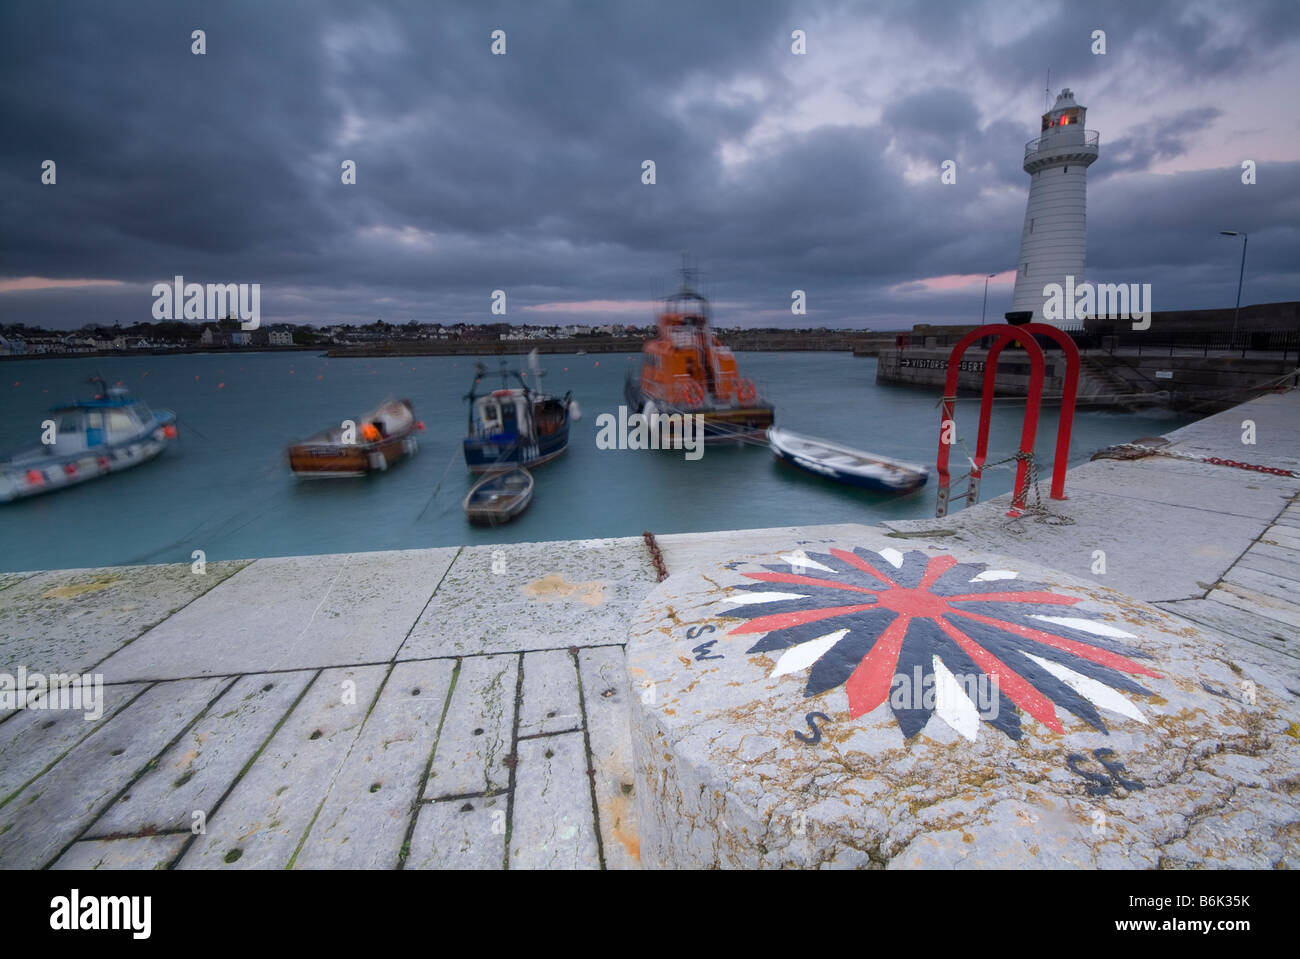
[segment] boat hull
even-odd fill
[[[363,476],[373,472],[383,472],[393,465],[416,452],[418,445],[414,436],[408,434],[390,437],[377,442],[346,445],[325,445],[297,444],[288,450],[289,465],[295,475],[305,478],[333,478]]]
[[[161,454],[176,438],[175,415],[169,411],[154,411],[154,418],[149,428],[127,439],[64,455],[54,454],[37,459],[25,458],[0,465],[0,502],[9,502],[74,486],[143,464]]]
[[[385,471],[391,466],[418,452],[418,443],[414,434],[423,427],[416,421],[409,400],[387,402],[360,419],[363,424],[382,419],[386,424],[386,434],[381,436],[376,428],[372,438],[345,443],[342,431],[336,428],[326,430],[291,445],[287,452],[289,467],[295,475],[302,478],[331,478],[354,477]]]
[[[475,473],[486,473],[510,467],[532,468],[550,461],[566,451],[568,443],[568,422],[554,433],[541,436],[537,441],[520,443],[511,439],[501,438],[467,437],[463,440],[464,456],[468,469]]]
[[[923,487],[928,480],[928,470],[878,457],[879,462],[892,464],[893,469],[882,470],[877,467],[846,468],[794,448],[796,444],[787,442],[787,434],[774,430],[769,435],[770,448],[778,459],[807,472],[838,483],[879,492],[907,492]],[[823,448],[826,453],[853,452],[834,444],[824,443]],[[819,443],[811,437],[797,437],[802,442]]]
[[[654,412],[665,415],[699,415],[702,419],[704,430],[704,442],[714,444],[740,440],[762,439],[774,422],[774,408],[764,404],[756,404],[745,406],[705,408],[688,408],[647,397],[634,381],[629,380],[625,387],[625,397],[631,412],[644,413],[648,399],[654,402]]]
[[[521,468],[504,471],[495,471],[476,482],[464,500],[463,507],[470,522],[477,524],[496,526],[514,519],[530,505],[534,488],[534,482],[530,474]]]

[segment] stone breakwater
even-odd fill
[[[1049,512],[1008,521],[1005,497],[936,519],[657,536],[669,578],[662,585],[641,537],[207,563],[201,576],[188,564],[0,574],[0,673],[102,675],[102,712],[14,708],[0,713],[0,867],[634,868],[642,864],[946,866],[962,864],[1275,866],[1296,864],[1300,678],[1300,480],[1167,457],[1089,462],[1069,471],[1066,502],[1046,501]],[[951,694],[928,720],[907,703],[875,702],[883,675],[830,684],[808,696],[817,658],[800,643],[749,653],[779,628],[757,629],[762,612],[719,601],[747,582],[770,594],[828,587],[750,579],[795,551],[840,573],[859,548],[903,591],[887,601],[918,623],[935,610],[903,578],[935,561],[942,601],[1019,581],[1068,601],[1032,614],[1088,622],[1128,634],[1119,638],[1040,618],[1033,628],[1075,642],[1070,657],[1040,651],[1013,697],[1005,675],[996,676],[1009,701],[972,717]],[[1267,396],[1169,434],[1172,451],[1300,469],[1300,393]],[[926,625],[929,657],[916,654],[911,630],[899,648],[945,688],[989,661],[957,662]],[[971,627],[974,641],[1004,662],[1014,657],[1009,641]],[[1075,655],[1087,645],[1144,668],[1135,673]],[[1255,445],[1242,446],[1243,420],[1254,422]],[[882,580],[855,584],[881,600]],[[664,839],[671,822],[686,823],[677,842]]]

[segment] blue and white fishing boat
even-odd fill
[[[767,432],[769,445],[777,457],[807,471],[838,482],[878,491],[903,492],[918,488],[928,481],[928,469],[921,465],[903,462],[879,455],[856,450],[839,444],[772,426]]]
[[[480,383],[488,372],[480,362],[470,393],[465,397],[469,404],[468,430],[463,445],[466,464],[472,472],[486,472],[516,466],[530,468],[556,458],[567,449],[570,418],[577,419],[580,415],[570,393],[560,398],[538,391],[517,371],[506,367],[503,361],[499,372],[503,388],[484,393],[478,393]],[[538,368],[535,351],[530,357],[532,383],[539,385],[543,372]],[[509,386],[512,377],[518,386]]]
[[[47,423],[42,424],[42,443],[7,452],[0,460],[0,503],[68,487],[140,464],[160,454],[178,436],[175,413],[165,410],[154,411],[123,387],[109,387],[101,377],[93,377],[90,382],[99,384],[98,392],[92,399],[75,401],[52,408]]]

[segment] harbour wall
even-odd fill
[[[1154,405],[1175,409],[1195,408],[1209,412],[1221,410],[1279,386],[1295,385],[1300,372],[1295,357],[1290,360],[1233,356],[1203,356],[1089,352],[1082,355],[1078,398],[1081,405],[1128,407]],[[876,383],[924,387],[941,391],[945,385],[950,347],[911,347],[882,350],[878,357]],[[1024,352],[1006,348],[999,358],[996,394],[1000,396],[1026,396],[1029,390],[1030,362]],[[964,354],[958,376],[958,394],[977,394],[982,390],[987,351],[971,348]],[[1045,358],[1044,398],[1059,398],[1064,387],[1065,361],[1059,353],[1048,352]]]

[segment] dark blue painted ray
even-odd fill
[[[959,565],[946,572],[930,589],[937,595],[945,596],[980,593],[1035,592],[1051,592],[1050,586],[1038,582],[1017,580],[995,580],[979,582],[970,582],[970,577],[965,577],[958,572],[965,568]],[[976,570],[976,575],[986,570]],[[1063,606],[1057,608],[1070,608]]]
[[[1055,662],[1106,685],[1131,693],[1142,695],[1153,695],[1152,691],[1131,676],[1111,667],[1079,657],[1067,651],[1008,633],[1003,633],[1009,647]],[[959,617],[952,617],[948,620],[959,628],[964,628],[962,624],[969,621]]]
[[[907,637],[900,651],[897,668],[889,700],[892,711],[905,738],[910,739],[924,728],[934,711],[934,672],[931,651],[935,635],[941,633],[933,620],[914,620],[909,628]],[[927,707],[927,686],[929,691]]]
[[[1088,618],[1079,611],[1066,607],[1049,607],[1037,604],[994,602],[974,600],[970,601],[956,601],[951,604],[953,608],[1003,620],[1085,644],[1133,659],[1152,659],[1151,655],[1124,642],[1120,638],[1100,636],[1081,629],[1034,618],[1034,614],[1067,617]],[[950,621],[972,621],[960,616],[949,616]]]
[[[865,629],[852,631],[813,664],[805,690],[805,695],[812,696],[844,684],[873,646],[888,623],[884,621],[883,611],[879,614],[873,614],[881,625],[869,630]]]
[[[970,638],[996,656],[1060,708],[1066,709],[1102,732],[1108,732],[1094,706],[1077,692],[1037,664],[1024,656],[1008,634],[987,625],[965,620],[962,629]]]
[[[975,700],[975,705],[981,713],[981,721],[986,722],[1018,741],[1023,734],[1018,708],[990,679],[986,678],[984,688],[989,697],[987,701]],[[945,634],[941,634],[936,641],[933,651],[958,679],[969,676],[987,676],[962,648]],[[985,717],[986,712],[992,714]]]
[[[919,583],[929,562],[929,556],[918,550],[911,550],[904,553],[901,567],[896,568],[876,552],[859,547],[853,551],[856,555],[904,588],[915,588]]]
[[[848,593],[840,591],[828,601],[820,597],[809,600],[787,600],[748,604],[718,615],[728,617],[740,617],[748,620],[770,615],[792,613],[843,606],[875,605],[875,597],[860,593]]]
[[[809,641],[842,629],[882,630],[898,614],[885,610],[870,610],[857,613],[770,631],[757,640],[746,652],[751,654],[781,650]],[[885,620],[874,621],[864,617],[879,617],[883,615]]]
[[[968,582],[975,576],[984,571],[985,564],[958,564],[942,575],[931,587],[931,592],[941,596],[967,592],[976,592],[978,587],[992,584]]]

